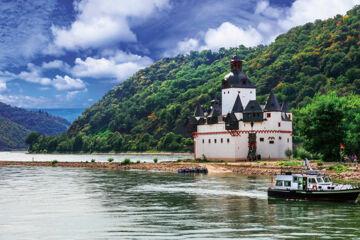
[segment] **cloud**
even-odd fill
[[[152,63],[152,61],[150,58],[137,55],[133,54],[125,53],[121,51],[116,51],[114,54],[107,50],[105,50],[99,58],[88,57],[84,60],[76,58],[74,67],[72,68],[71,72],[74,76],[79,77],[86,77],[98,79],[113,79],[119,82],[123,81],[128,78],[140,69],[146,67]]]
[[[261,34],[254,28],[250,26],[245,29],[236,26],[228,22],[224,22],[216,29],[209,29],[205,35],[204,40],[206,45],[202,48],[217,49],[223,47],[227,48],[241,45],[250,46],[248,47],[259,45],[263,40]]]
[[[64,77],[57,75],[56,76],[53,80],[52,84],[57,90],[64,91],[72,91],[81,89],[85,89],[86,87],[85,83],[80,79],[75,79],[70,77],[66,75]]]
[[[65,72],[69,72],[70,70],[70,65],[60,60],[52,60],[54,61],[47,62],[43,62],[41,66],[43,70],[44,69],[57,69],[61,70]]]
[[[181,53],[187,53],[192,50],[202,50],[206,49],[217,50],[222,47],[228,48],[243,45],[250,47],[262,44],[270,44],[280,34],[289,30],[290,28],[320,19],[324,20],[339,14],[344,14],[357,4],[360,4],[360,0],[296,0],[289,8],[279,8],[271,6],[268,0],[264,0],[257,3],[254,9],[254,14],[248,18],[252,21],[247,25],[238,26],[231,22],[223,22],[216,28],[208,28],[202,36],[187,38],[178,42],[176,48],[165,51],[164,56],[172,56]]]
[[[278,21],[279,26],[286,30],[296,26],[315,21],[317,19],[326,19],[334,16],[338,14],[342,14],[343,15],[349,10],[357,4],[359,4],[360,2],[359,0],[305,0],[298,0],[293,3],[291,8],[286,12],[286,17]]]
[[[168,0],[146,0],[148,1],[138,0],[127,1],[125,0],[109,0],[105,1],[101,0],[83,0],[75,3],[75,9],[78,13],[75,21],[71,24],[70,28],[56,26],[52,26],[51,30],[55,38],[54,42],[57,47],[72,50],[88,48],[97,48],[120,42],[132,42],[136,41],[136,35],[131,29],[131,25],[136,23],[136,20],[144,19],[154,12],[154,11],[163,9],[169,6]]]
[[[0,5],[0,14],[1,18],[0,25],[1,32],[0,45],[0,69],[22,65],[43,51],[44,45],[48,44],[51,36],[50,27],[51,27],[50,18],[57,7],[57,0],[39,0],[37,1],[2,1]]]
[[[36,107],[40,108],[44,108],[44,106],[49,106],[49,103],[51,103],[50,99],[49,99],[45,97],[35,97],[23,95],[4,95],[0,94],[0,102],[19,107],[28,108],[36,108]]]

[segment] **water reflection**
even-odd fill
[[[0,194],[5,197],[0,198],[0,239],[155,239],[194,239],[233,238],[270,239],[293,238],[297,239],[320,238],[359,238],[360,204],[346,204],[287,201],[269,201],[266,196],[266,190],[271,180],[264,177],[246,177],[230,175],[181,175],[169,173],[130,171],[107,171],[64,168],[0,167]]]

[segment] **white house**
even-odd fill
[[[260,105],[256,99],[256,86],[252,84],[250,80],[242,71],[242,62],[236,55],[231,62],[231,72],[225,76],[222,82],[222,96],[221,107],[216,99],[212,101],[210,112],[205,113],[198,103],[194,115],[190,117],[188,125],[192,132],[194,139],[194,152],[195,158],[205,158],[209,160],[214,160],[237,161],[249,159],[282,159],[286,158],[285,151],[288,149],[292,150],[292,116],[286,103],[281,106],[272,91],[265,105]]]

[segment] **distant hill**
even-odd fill
[[[72,122],[80,116],[81,116],[85,108],[49,108],[39,109],[31,108],[33,109],[28,109],[26,110],[35,111],[40,111],[45,112],[53,116],[57,116],[65,119],[71,123]]]
[[[32,131],[36,131],[43,135],[55,135],[64,132],[70,124],[68,121],[62,118],[53,116],[45,112],[37,111],[30,111],[20,108],[14,107],[0,102],[0,150],[22,149],[26,148],[25,139],[28,134]]]
[[[38,146],[34,151],[40,151],[47,148],[47,141],[52,140],[52,148],[62,152],[81,151],[130,151],[161,150],[182,151],[191,145],[190,135],[186,131],[184,124],[186,117],[192,114],[198,101],[205,109],[209,109],[209,101],[214,98],[221,99],[221,80],[229,71],[231,57],[236,54],[243,60],[243,70],[257,86],[258,101],[263,105],[269,92],[273,90],[280,101],[286,101],[293,108],[302,107],[311,102],[316,93],[326,93],[330,91],[336,91],[339,95],[346,96],[352,92],[360,94],[360,18],[358,5],[344,16],[339,15],[324,21],[319,20],[291,29],[288,33],[278,36],[274,42],[268,46],[260,46],[253,48],[240,47],[228,49],[223,48],[216,52],[205,50],[201,52],[192,52],[188,55],[179,55],[173,58],[164,58],[144,69],[140,70],[130,78],[111,90],[99,101],[89,108],[76,120],[72,123],[67,132],[68,139],[60,136],[48,139]]]

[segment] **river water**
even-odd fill
[[[233,175],[181,175],[173,173],[134,171],[110,171],[75,168],[48,167],[4,166],[0,169],[0,240],[24,240],[34,239],[38,240],[67,239],[81,240],[96,239],[224,239],[232,238],[251,239],[360,239],[360,204],[273,200],[267,200],[266,190],[270,183],[270,179],[266,177],[249,177]]]

